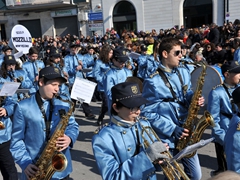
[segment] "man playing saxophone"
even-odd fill
[[[145,133],[143,133],[143,126],[150,126],[149,122],[139,117],[141,110],[146,102],[146,99],[142,97],[138,86],[136,83],[128,82],[124,82],[113,86],[111,90],[112,96],[112,103],[111,112],[112,116],[110,124],[99,130],[92,140],[92,146],[95,158],[101,175],[104,180],[108,180],[112,179],[117,180],[124,180],[128,179],[135,180],[139,179],[148,180],[146,179],[156,180],[157,178],[155,173],[156,169],[159,169],[159,165],[163,159],[168,159],[167,155],[162,153],[167,151],[168,146],[160,141],[153,137],[153,142],[149,141],[149,147],[144,147],[144,138],[149,139]]]
[[[21,101],[16,106],[13,118],[13,125],[11,146],[10,149],[13,155],[15,161],[21,168],[23,172],[22,175],[21,180],[30,179],[34,177],[36,173],[40,168],[35,165],[46,145],[53,144],[51,148],[52,148],[54,152],[58,151],[63,153],[68,161],[65,170],[54,173],[52,179],[67,179],[72,170],[71,157],[69,149],[73,146],[78,136],[78,126],[73,115],[68,119],[68,123],[64,131],[64,135],[57,138],[56,142],[51,142],[51,138],[56,131],[61,131],[61,129],[56,129],[64,114],[70,111],[69,104],[54,97],[58,92],[60,85],[66,82],[66,79],[61,76],[59,69],[51,66],[42,69],[39,73],[39,82],[38,80],[39,90],[29,98]],[[43,159],[46,161],[53,161],[50,159]],[[53,153],[52,151],[47,153]]]
[[[165,38],[161,43],[159,47],[158,52],[160,63],[159,67],[156,72],[144,80],[143,87],[143,95],[149,102],[144,109],[142,113],[143,116],[147,117],[153,128],[156,132],[162,141],[168,144],[170,148],[170,152],[174,155],[178,152],[175,147],[175,146],[179,139],[189,136],[189,130],[182,127],[187,117],[188,112],[188,108],[190,104],[193,93],[191,89],[191,77],[189,72],[185,66],[178,65],[182,57],[181,50],[181,43],[178,39],[174,38]],[[190,179],[197,180],[201,180],[201,168],[199,162],[198,156],[196,155],[191,158],[183,158],[182,161],[184,168],[185,173],[189,176]],[[202,97],[198,99],[196,104],[200,105],[204,105],[204,98]]]

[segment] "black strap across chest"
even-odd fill
[[[177,96],[173,89],[171,84],[163,71],[159,68],[157,70],[160,76],[163,80],[165,84],[170,90],[171,94],[172,94],[173,98],[166,99],[162,100],[166,102],[171,102],[177,100],[178,103],[182,105],[183,105],[185,104],[179,101]],[[178,76],[181,84],[182,89],[184,87],[183,80],[178,69],[176,69],[177,73]],[[185,94],[186,93],[182,94],[185,95]]]
[[[49,116],[50,117],[47,117],[43,104],[43,100],[41,98],[39,91],[37,91],[35,95],[36,95],[36,100],[39,108],[44,118],[46,129],[46,140],[47,142],[50,138],[50,128],[52,117],[53,110],[53,106],[52,101],[50,101]]]

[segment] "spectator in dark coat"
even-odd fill
[[[210,26],[210,31],[208,35],[208,39],[210,42],[215,44],[215,46],[218,42],[219,43],[220,34],[216,24],[214,23],[213,22]]]

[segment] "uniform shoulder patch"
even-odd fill
[[[157,71],[155,72],[148,77],[152,78],[156,75],[160,73]]]
[[[224,85],[220,84],[215,86],[212,88],[214,90],[219,87],[223,86]]]

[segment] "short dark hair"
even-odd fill
[[[162,53],[164,50],[168,52],[168,53],[172,50],[173,46],[181,46],[181,42],[176,38],[175,38],[169,37],[171,38],[164,38],[160,44],[158,51],[158,53],[161,61],[162,57]]]
[[[32,47],[29,49],[29,53],[28,54],[30,55],[35,54],[39,54],[38,49],[34,47]]]
[[[125,107],[122,103],[118,102],[113,102],[112,105],[115,103],[116,103],[116,108],[119,109],[123,107]],[[118,113],[114,110],[112,106],[111,107],[111,114],[114,115],[118,115]]]

